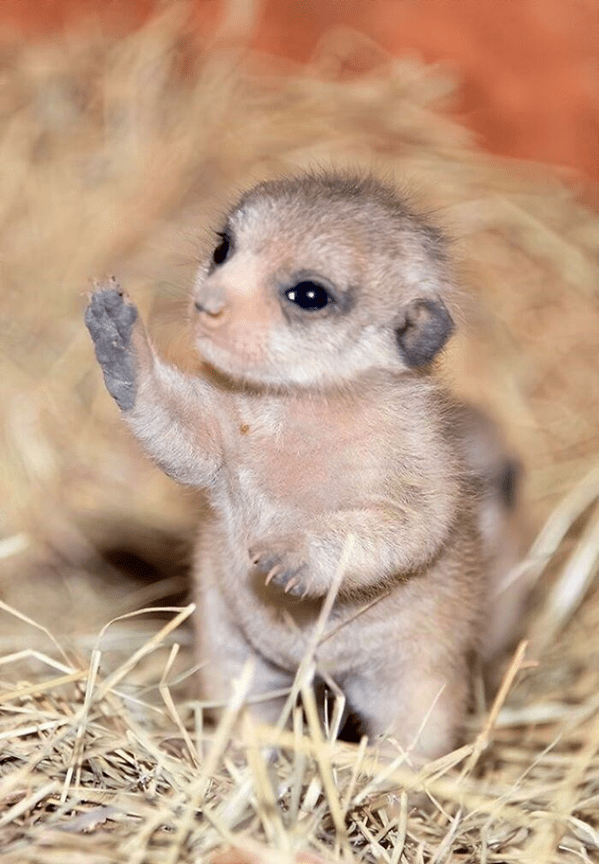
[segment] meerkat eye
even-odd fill
[[[286,291],[285,294],[288,300],[305,310],[318,310],[323,308],[334,300],[324,287],[315,282],[309,281],[302,281]]]
[[[220,265],[227,259],[231,250],[231,245],[232,245],[230,236],[225,232],[219,232],[218,235],[220,242],[213,251],[213,261],[215,265]]]

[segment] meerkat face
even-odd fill
[[[194,291],[192,313],[198,351],[209,364],[234,380],[260,385],[289,386],[320,386],[343,383],[370,369],[404,370],[428,366],[446,341],[454,326],[444,301],[450,288],[439,233],[408,212],[402,200],[372,179],[325,174],[260,184],[239,202],[220,233],[211,258],[200,270]]]

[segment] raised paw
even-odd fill
[[[259,572],[265,574],[265,584],[275,586],[291,596],[304,597],[309,593],[309,571],[308,566],[300,552],[293,548],[295,544],[292,538],[281,538],[256,543],[249,549],[250,561]]]
[[[138,317],[137,309],[127,302],[117,281],[112,278],[105,282],[97,284],[85,314],[85,322],[94,343],[96,356],[102,368],[107,389],[123,411],[133,409],[136,393],[136,365],[131,336],[133,327]]]

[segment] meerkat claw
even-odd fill
[[[278,576],[282,571],[283,568],[278,564],[271,569],[266,577],[264,584],[268,586],[274,578]],[[259,556],[256,562],[259,561]]]

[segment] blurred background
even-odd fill
[[[395,56],[415,55],[427,63],[439,63],[454,74],[458,87],[450,113],[478,134],[478,144],[497,154],[543,161],[582,172],[599,180],[599,5],[593,0],[517,0],[499,3],[494,0],[328,0],[242,0],[231,6],[231,14],[239,17],[239,27],[250,46],[303,64],[313,58],[326,34],[336,29],[341,59],[347,29],[361,33]],[[61,32],[83,22],[101,24],[113,33],[130,31],[148,19],[162,5],[150,0],[34,0],[5,0],[0,7],[0,28],[29,36]],[[209,38],[221,19],[224,4],[219,0],[194,0],[192,28],[200,38]],[[352,57],[348,73],[372,62],[367,51],[362,58]]]
[[[260,179],[322,164],[369,169],[404,188],[452,237],[457,278],[463,289],[461,323],[441,370],[451,387],[495,415],[526,468],[524,517],[532,536],[555,506],[587,475],[597,460],[597,279],[599,147],[599,6],[590,0],[448,0],[349,0],[345,3],[275,0],[195,0],[188,2],[92,0],[5,0],[0,6],[0,481],[0,586],[4,597],[23,602],[50,621],[82,607],[102,621],[115,592],[123,597],[123,573],[133,580],[124,609],[181,591],[197,505],[191,492],[179,489],[139,456],[104,389],[81,318],[91,279],[114,272],[138,303],[162,352],[186,368],[195,364],[186,329],[186,300],[198,259],[210,245],[222,211],[241,189]]]

